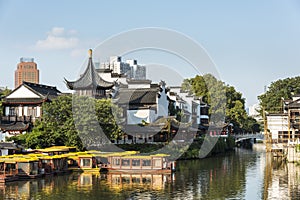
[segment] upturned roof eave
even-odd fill
[[[89,60],[88,65],[86,69],[80,78],[75,81],[68,81],[65,77],[66,86],[67,84],[68,89],[74,90],[75,89],[81,89],[92,88],[99,89],[97,88],[104,89],[109,89],[113,87],[114,85],[114,83],[108,82],[102,79],[98,74],[95,69],[93,65],[92,59],[90,56]]]

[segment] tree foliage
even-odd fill
[[[4,109],[2,105],[3,101],[3,98],[9,94],[10,94],[11,90],[7,88],[6,88],[2,91],[0,91],[0,118],[3,114],[3,109]]]
[[[207,103],[211,106],[210,111],[210,116],[213,112],[215,116],[220,116],[217,120],[220,120],[222,115],[225,116],[224,122],[229,122],[234,124],[236,132],[240,132],[244,131],[251,132],[256,132],[260,131],[260,127],[256,120],[248,116],[245,109],[245,100],[240,92],[237,92],[233,86],[226,85],[225,83],[217,79],[211,74],[206,74],[202,76],[198,75],[193,78],[189,79],[185,79],[182,84],[183,90],[189,91],[197,96],[202,98],[203,101]]]
[[[49,103],[44,103],[42,107],[43,113],[41,120],[36,121],[33,129],[31,133],[26,133],[26,143],[25,143],[28,148],[42,148],[54,145],[58,145],[75,146],[79,149],[82,149],[82,144],[74,124],[72,110],[72,96],[60,96]]]
[[[102,136],[99,131],[102,131],[106,135],[108,139],[114,139],[120,131],[112,112],[112,107],[114,107],[110,100],[105,99],[97,100],[93,98],[86,97],[70,96],[63,95],[55,99],[50,103],[46,103],[42,105],[43,114],[41,119],[35,122],[32,132],[21,136],[13,137],[13,140],[24,144],[28,148],[43,148],[54,145],[76,146],[78,150],[82,150],[87,145],[92,144],[88,142],[99,142],[99,137]]]
[[[111,99],[101,99],[97,100],[93,98],[87,97],[77,96],[73,96],[73,117],[75,121],[76,127],[79,133],[81,139],[85,146],[96,146],[109,143],[109,140],[114,140],[118,138],[121,133],[121,129],[119,127],[117,123],[120,118],[121,112],[119,108],[112,104]]]
[[[257,97],[259,98],[261,108],[263,108],[270,113],[277,113],[282,112],[283,106],[282,100],[285,99],[292,99],[293,94],[299,94],[300,92],[300,76],[296,77],[283,79],[280,79],[274,82],[272,82],[267,91],[263,94]]]

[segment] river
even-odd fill
[[[35,180],[27,181],[12,182],[0,187],[0,199],[46,199],[65,200],[70,199],[74,200],[97,199],[113,200],[126,199],[176,199],[180,200],[185,199],[256,199],[300,199],[300,167],[290,163],[286,164],[279,159],[274,159],[268,154],[262,151],[257,151],[241,149],[236,149],[236,151],[214,157],[198,160],[178,161],[176,174],[170,175],[141,175],[137,174],[129,175],[122,174],[117,175],[109,174],[73,173],[69,175],[53,176]]]

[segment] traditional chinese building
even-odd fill
[[[271,140],[273,144],[278,143],[284,144],[289,143],[293,144],[294,143],[299,143],[300,141],[300,130],[299,132],[300,124],[300,95],[298,94],[299,95],[294,95],[292,99],[290,100],[284,100],[283,103],[283,112],[279,113],[275,113],[269,114],[267,116],[267,124],[268,128],[270,131]]]
[[[3,100],[4,114],[0,122],[0,130],[2,133],[0,139],[4,140],[5,136],[15,135],[20,134],[27,131],[31,128],[34,121],[42,116],[42,104],[45,102],[50,102],[59,95],[62,93],[56,88],[57,87],[26,82],[23,82],[20,86],[15,89],[7,96]]]
[[[128,84],[125,88],[120,86],[117,96],[115,98],[115,102],[124,110],[123,114],[126,119],[126,124],[138,124],[143,122],[150,123],[154,122],[157,118],[162,117],[168,117],[168,111],[169,99],[167,95],[167,90],[165,82],[162,81],[160,84],[151,84],[151,80],[128,80]]]
[[[92,59],[92,51],[90,48],[89,53],[89,58],[87,67],[84,72],[77,81],[69,81],[65,79],[66,84],[69,89],[74,90],[75,90],[75,94],[79,95],[80,96],[88,96],[93,97],[97,99],[102,98],[106,98],[108,94],[107,95],[107,91],[113,88],[115,83],[106,81],[99,76],[94,66]]]

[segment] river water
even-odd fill
[[[176,199],[180,200],[185,199],[247,199],[251,200],[258,199],[300,199],[300,167],[292,163],[286,164],[279,159],[275,159],[265,152],[241,149],[236,149],[236,151],[210,158],[200,160],[178,161],[176,174],[170,175],[144,175],[134,174],[130,175],[120,174],[109,174],[73,173],[69,175],[56,176],[52,176],[36,180],[13,182],[0,187],[0,199],[46,199],[65,200],[70,199],[74,200],[97,199],[113,200],[128,199]]]

